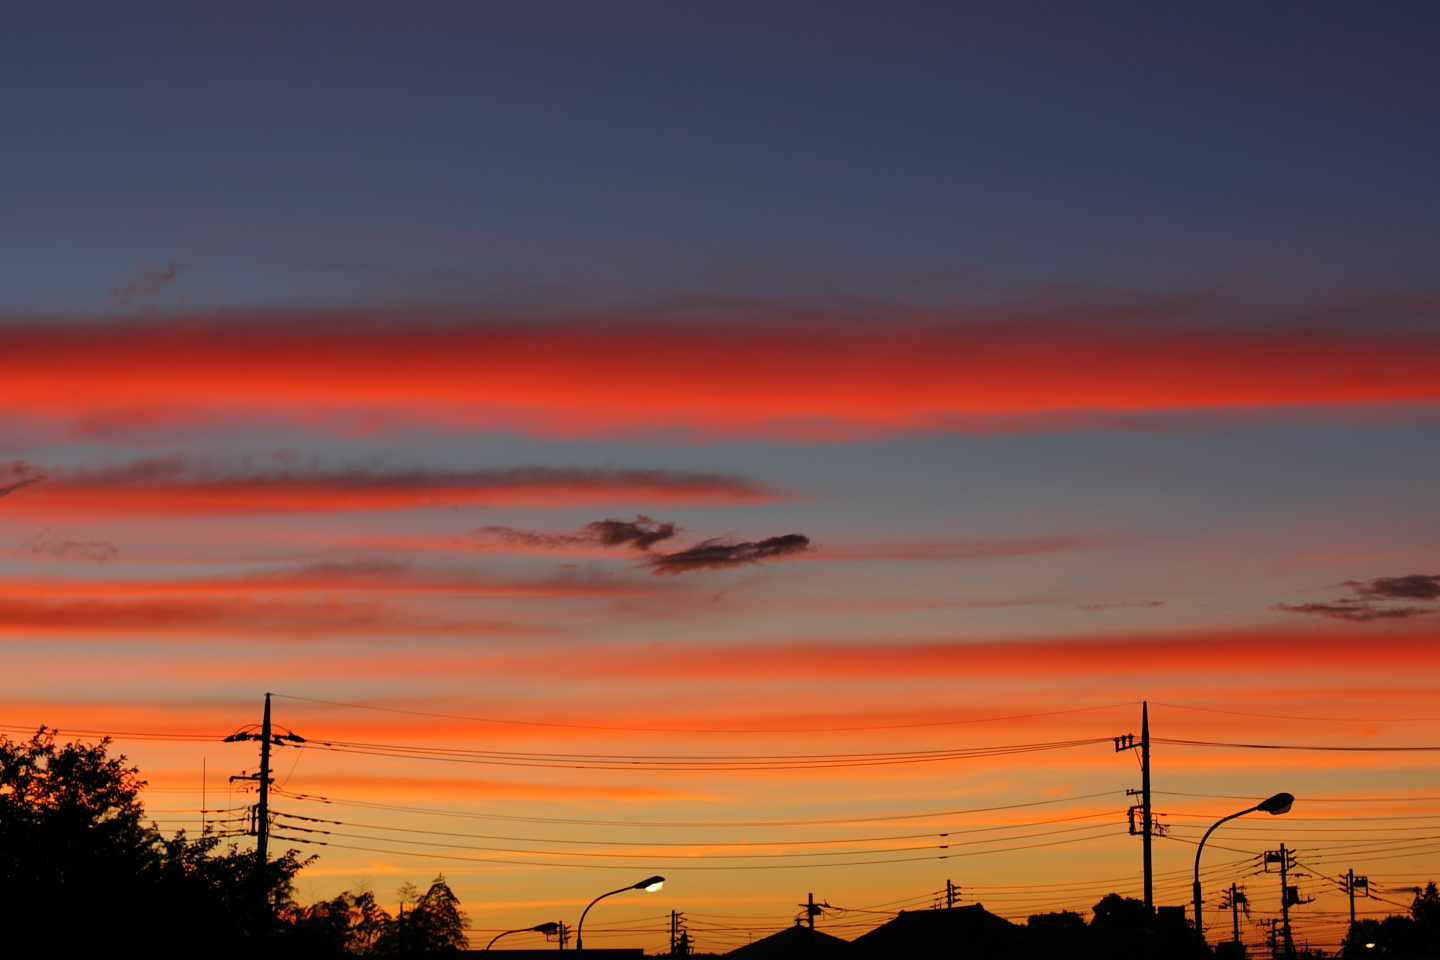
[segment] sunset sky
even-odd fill
[[[1140,892],[1140,841],[1126,832],[1138,762],[1114,747],[1149,700],[1155,749],[1157,903],[1187,904],[1194,844],[1211,821],[1284,789],[1299,797],[1291,815],[1232,822],[1205,847],[1207,920],[1228,937],[1220,887],[1247,884],[1252,944],[1279,907],[1279,880],[1254,858],[1284,842],[1303,864],[1296,935],[1332,948],[1344,932],[1343,872],[1368,875],[1380,917],[1440,873],[1440,181],[1440,8],[1426,4],[433,3],[35,4],[7,12],[0,50],[0,731],[19,738],[45,724],[86,740],[108,733],[148,779],[147,806],[164,829],[240,831],[254,797],[227,778],[257,769],[255,745],[219,741],[258,720],[270,691],[277,723],[313,741],[276,752],[277,846],[321,855],[298,881],[302,902],[367,885],[393,910],[395,888],[446,874],[471,917],[476,947],[501,930],[576,919],[592,896],[659,872],[665,890],[607,900],[586,922],[587,945],[665,948],[669,910],[683,911],[698,949],[721,952],[789,925],[809,892],[834,907],[818,926],[849,939],[903,908],[929,908],[947,883],[1010,920]]]

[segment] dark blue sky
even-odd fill
[[[578,4],[524,3],[131,5],[58,3],[11,8],[0,42],[4,310],[41,313],[124,310],[108,293],[147,261],[185,265],[157,303],[172,307],[587,299],[675,293],[974,300],[1046,283],[1184,290],[1239,283],[1403,289],[1429,288],[1439,246],[1435,168],[1440,145],[1440,9],[1428,4]]]

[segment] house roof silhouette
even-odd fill
[[[953,908],[902,912],[893,919],[856,939],[852,944],[854,960],[934,960],[938,958],[956,958],[960,960],[1009,955],[1020,929],[1005,919],[987,911],[979,903]]]
[[[782,930],[774,934],[731,951],[724,956],[740,960],[847,960],[852,954],[853,948],[850,942],[813,929],[797,921],[796,925]]]

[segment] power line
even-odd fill
[[[932,849],[954,849],[957,845],[936,843],[869,850],[842,850],[826,852],[813,852],[722,854],[706,853],[695,854],[647,853],[613,853],[565,850],[556,851],[468,845],[429,840],[418,845],[490,852],[529,855],[660,860],[679,859],[757,859],[849,856],[867,853],[896,853]],[[964,846],[968,847],[1076,833],[1118,829],[1115,824],[1104,823],[1033,833],[971,841]],[[444,836],[462,838],[475,838],[470,835],[331,821],[334,825],[429,836]],[[399,844],[416,842],[405,839],[349,834],[338,831],[315,830],[284,824],[275,828],[320,833]],[[829,845],[853,847],[861,841],[839,841]],[[642,843],[609,844],[621,847],[645,847],[650,845]],[[542,840],[538,842],[565,844],[574,841]],[[703,848],[711,845],[696,842],[687,846]],[[785,844],[769,844],[766,846],[789,846]],[[947,839],[944,834],[933,839]]]
[[[1016,830],[1103,817],[1119,817],[1118,810],[1050,820],[954,829],[945,832],[878,837],[866,837],[825,840],[730,841],[666,842],[563,839],[485,835],[338,821],[281,813],[277,817],[365,829],[373,829],[433,836],[529,843],[544,843],[620,847],[683,847],[687,848],[748,847],[834,846],[919,839],[942,839],[1005,830]],[[1114,826],[1108,823],[1088,825],[1080,830]],[[973,843],[996,841],[969,841]],[[1014,837],[1000,839],[1020,839]]]
[[[1428,801],[1440,801],[1440,796],[1435,795],[1415,796],[1367,797],[1318,797],[1306,795],[1303,799],[1305,803],[1323,802],[1346,803],[1393,802]],[[1155,793],[1168,796],[1180,796],[1213,799],[1248,800],[1253,801],[1254,797],[1234,795],[1220,795],[1156,790]]]
[[[1336,746],[1238,743],[1162,738],[1156,737],[1153,742],[1170,745],[1226,748],[1237,749],[1350,752],[1440,752],[1440,745],[1370,746]]]
[[[864,754],[777,755],[769,756],[618,756],[571,754],[535,754],[495,751],[478,751],[398,745],[311,741],[309,746],[343,753],[453,763],[523,767],[579,769],[640,769],[685,772],[710,771],[751,771],[849,768],[976,759],[1072,748],[1107,742],[1112,738],[1092,738],[1079,740],[944,750]]]
[[[162,741],[212,742],[222,740],[224,734],[175,734],[150,732],[146,733],[126,732],[110,732],[71,728],[66,729],[68,734],[116,739]],[[28,726],[0,724],[0,730],[11,732],[32,733],[38,730],[46,730],[57,735],[62,733],[61,729],[44,726]]]
[[[640,769],[686,771],[726,770],[741,771],[838,768],[936,762],[1004,756],[1093,745],[1111,738],[1091,738],[1076,740],[968,748],[862,753],[774,755],[623,755],[488,751],[396,744],[311,740],[307,745],[336,752],[443,762],[524,767],[560,767],[574,769]],[[126,739],[200,741],[224,738],[187,734],[110,733],[76,729],[76,734]],[[9,727],[18,731],[31,728]]]
[[[718,729],[643,727],[519,720],[458,715],[326,700],[278,693],[273,696],[299,701],[356,709],[493,724],[553,728],[649,733],[733,734],[785,734],[887,730],[984,723],[1065,715],[1084,712],[1091,712],[1133,705],[1129,703],[1116,703],[1064,710],[1005,716],[896,724],[831,727],[800,727],[781,729],[752,728]]]
[[[1158,705],[1187,710],[1227,715],[1271,719],[1328,722],[1421,722],[1440,721],[1440,717],[1391,717],[1387,718],[1367,717],[1325,717],[1242,712],[1156,701],[1152,701]]]
[[[1022,803],[934,812],[868,817],[793,820],[745,821],[624,821],[542,817],[462,812],[412,806],[387,804],[285,791],[288,797],[316,802],[459,818],[588,826],[663,827],[685,828],[700,827],[746,828],[755,827],[827,825],[854,823],[870,823],[925,819],[938,819],[1020,809],[1114,796],[1118,792],[1114,790],[1091,794]]]
[[[749,864],[745,865],[667,864],[665,870],[715,871],[824,868],[842,866],[868,866],[936,860],[1042,848],[1088,842],[1107,838],[1106,836],[1078,838],[990,850],[885,859],[795,864]],[[507,866],[527,866],[548,868],[599,869],[616,869],[616,864],[586,864],[527,861],[489,857],[473,857],[454,854],[430,853],[419,851],[363,847],[338,843],[332,840],[323,844],[333,847],[389,855],[413,856],[430,859],[485,863]],[[354,837],[382,842],[396,842],[383,838]],[[294,837],[286,839],[308,842]]]

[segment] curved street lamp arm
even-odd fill
[[[582,913],[581,917],[576,930],[576,951],[583,949],[583,924],[588,911],[597,903],[601,900],[613,895],[625,892],[634,889],[633,884],[600,895],[590,902]]]
[[[498,934],[489,942],[485,948],[486,951],[490,950],[494,943],[499,939],[507,935],[529,929],[530,928],[521,928],[523,929],[510,930],[504,931]]]
[[[1202,897],[1200,879],[1200,861],[1204,846],[1209,837],[1219,826],[1228,821],[1256,811],[1260,809],[1259,804],[1220,819],[1210,826],[1203,836],[1197,848],[1195,857],[1192,892],[1193,896],[1193,910],[1196,935],[1203,938],[1203,930],[1201,926],[1201,913]]]
[[[1205,843],[1217,827],[1228,821],[1256,811],[1260,808],[1256,806],[1225,817],[1217,821],[1206,831],[1197,847],[1194,874],[1198,883],[1200,858]]]

